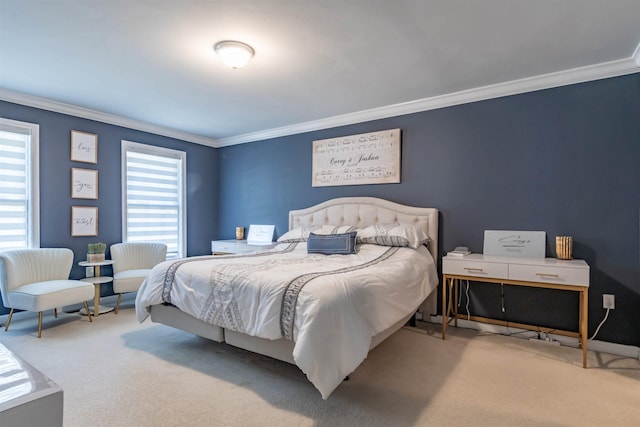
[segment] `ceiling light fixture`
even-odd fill
[[[244,67],[254,55],[254,49],[250,46],[242,42],[229,40],[219,42],[214,45],[214,49],[217,54],[225,65],[235,69]]]

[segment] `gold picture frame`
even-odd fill
[[[71,219],[71,233],[72,237],[83,236],[98,236],[98,207],[72,206]]]
[[[97,164],[97,151],[98,135],[80,131],[72,130],[71,133],[71,160],[81,162]]]
[[[71,168],[71,197],[81,199],[98,199],[98,170],[75,168]]]

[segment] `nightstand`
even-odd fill
[[[211,250],[213,255],[240,254],[265,251],[271,249],[277,245],[277,242],[267,245],[249,245],[246,240],[237,240],[217,240],[211,241]]]
[[[443,283],[442,302],[442,337],[445,338],[450,315],[453,319],[456,327],[458,318],[504,326],[511,326],[527,330],[551,332],[556,334],[578,338],[583,352],[583,367],[587,368],[587,346],[589,266],[584,260],[560,260],[553,258],[524,258],[493,256],[486,256],[479,253],[461,257],[446,256],[442,258]],[[559,330],[475,316],[466,316],[458,313],[457,301],[461,280],[467,280],[471,284],[475,282],[486,282],[499,284],[574,291],[579,293],[579,332]]]

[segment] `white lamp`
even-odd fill
[[[255,53],[252,47],[244,43],[237,41],[226,40],[218,42],[214,46],[214,50],[224,64],[234,69],[244,67],[249,61]]]

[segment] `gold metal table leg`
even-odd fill
[[[99,316],[100,312],[100,283],[96,283],[95,285],[94,283],[95,288],[94,299],[94,308],[93,313],[94,317],[95,317]],[[96,266],[94,267],[95,277],[100,277],[100,266]]]
[[[458,328],[458,306],[460,287],[460,279],[452,279],[453,297],[451,300],[451,308],[454,320],[454,326]]]
[[[41,310],[39,313],[38,330],[38,338],[41,338],[42,324],[43,314]]]
[[[583,368],[587,368],[587,355],[588,337],[587,338],[588,331],[588,311],[588,288],[580,290],[580,316],[579,314],[580,342],[581,346],[583,355]]]
[[[455,324],[457,327],[457,311],[454,307],[453,303],[453,299],[457,294],[457,290],[454,288],[456,279],[443,276],[442,307],[442,339],[446,339],[446,331],[449,321],[449,316],[453,315],[456,323]]]
[[[100,285],[101,284],[97,283],[93,285],[95,286],[94,298],[94,305],[93,316],[97,317],[99,315],[100,295]]]
[[[443,279],[442,296],[442,303],[441,307],[442,313],[442,339],[444,340],[446,337],[446,331],[448,319],[447,291],[448,284],[448,280],[445,275]]]

